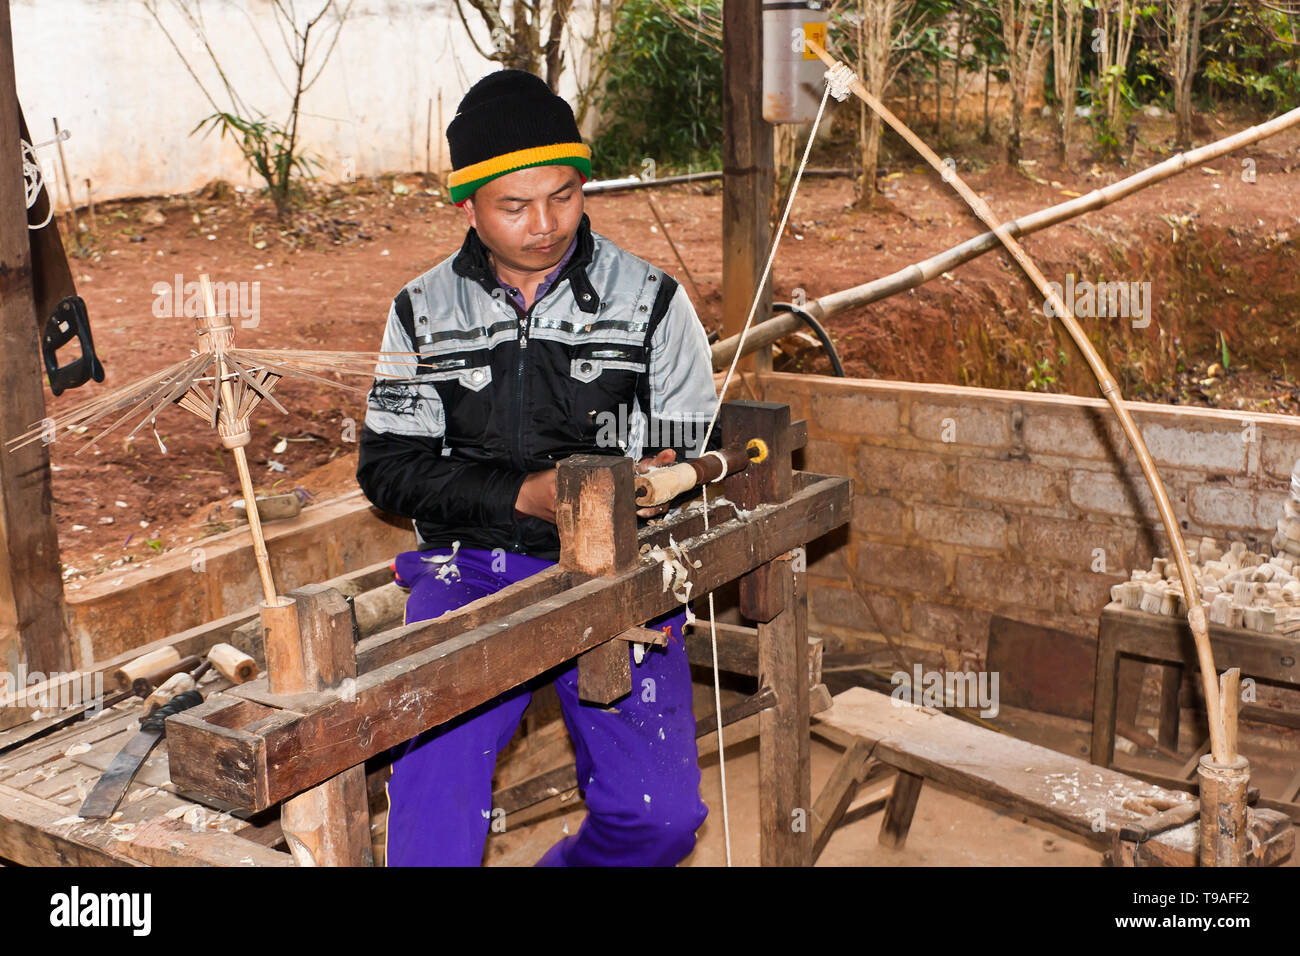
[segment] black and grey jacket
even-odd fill
[[[521,316],[500,287],[476,231],[471,228],[460,251],[405,286],[392,303],[382,344],[383,351],[420,353],[418,367],[390,362],[377,366],[361,438],[357,479],[366,496],[380,509],[413,519],[421,548],[446,546],[458,539],[464,547],[505,549],[555,559],[560,545],[554,524],[531,517],[515,517],[514,504],[525,477],[578,452],[642,457],[675,447],[679,460],[700,454],[706,427],[717,405],[707,338],[687,295],[671,277],[593,231],[584,214],[573,255],[548,291]]]

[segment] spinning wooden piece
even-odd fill
[[[337,372],[374,377],[376,363],[416,366],[417,353],[245,349],[234,347],[234,329],[227,316],[218,315],[209,276],[200,276],[205,312],[195,320],[201,349],[187,358],[39,424],[8,443],[11,451],[37,440],[53,441],[60,431],[84,432],[89,424],[120,411],[121,415],[78,450],[77,454],[143,412],[126,438],[132,437],[147,425],[153,427],[158,415],[173,403],[195,414],[216,429],[224,446],[233,451],[265,600],[270,605],[278,604],[257,507],[255,492],[244,448],[251,439],[250,417],[264,399],[284,413],[288,411],[271,393],[281,378],[292,377],[359,392],[362,388],[333,380],[320,373]]]
[[[635,497],[638,508],[656,506],[669,501],[678,495],[700,485],[716,482],[749,466],[751,462],[760,463],[767,458],[768,448],[762,440],[756,438],[743,445],[736,445],[715,451],[706,452],[696,459],[654,469],[648,473],[635,479]]]

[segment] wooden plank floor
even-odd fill
[[[169,779],[166,739],[158,745],[141,768],[113,817],[106,821],[81,820],[76,811],[111,760],[137,731],[144,711],[142,700],[131,698],[100,713],[0,755],[0,858],[22,865],[69,865],[290,866],[293,861],[287,852],[270,848],[279,840],[278,823],[258,826],[179,793]],[[204,685],[205,694],[228,684],[220,678]]]

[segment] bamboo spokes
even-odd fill
[[[219,434],[222,444],[233,451],[263,593],[268,606],[279,604],[255,498],[255,491],[244,447],[251,440],[250,416],[264,399],[286,415],[288,409],[271,393],[283,378],[296,378],[358,393],[366,389],[329,378],[329,372],[375,378],[378,366],[418,367],[420,353],[306,350],[244,349],[234,348],[234,328],[228,316],[217,313],[209,276],[200,276],[205,313],[194,320],[200,348],[184,359],[86,402],[54,418],[48,418],[6,443],[11,452],[39,439],[53,441],[61,431],[86,431],[88,426],[112,414],[123,413],[78,450],[78,454],[118,428],[141,416],[127,435],[128,440],[146,426],[155,426],[158,415],[172,403],[206,421]]]
[[[1170,500],[1143,439],[1124,402],[1118,384],[1066,305],[1001,221],[995,218],[990,208],[958,175],[952,165],[947,165],[882,103],[866,89],[855,75],[848,87],[901,136],[957,191],[979,218],[996,236],[1051,305],[1087,361],[1105,398],[1112,407],[1135,454],[1154,498],[1177,564],[1189,622],[1197,652],[1207,709],[1213,760],[1225,764],[1236,756],[1229,752],[1229,737],[1209,638],[1206,618],[1181,531]],[[807,38],[806,44],[829,68],[847,70],[815,41]]]
[[[123,386],[60,415],[47,419],[7,442],[11,452],[41,438],[50,441],[55,440],[60,432],[81,430],[107,415],[127,409],[126,413],[87,443],[84,447],[92,445],[107,433],[129,420],[142,409],[152,410],[156,405],[165,404],[161,397],[172,392],[177,383],[191,381],[203,364],[203,356],[191,356],[133,383]]]

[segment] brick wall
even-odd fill
[[[1113,415],[1102,399],[777,373],[746,380],[762,399],[790,404],[794,418],[807,418],[809,437],[800,468],[854,478],[855,501],[852,525],[810,549],[810,627],[845,647],[881,641],[882,632],[915,649],[916,658],[951,667],[983,666],[990,617],[995,614],[1095,638],[1097,619],[1113,585],[1167,550],[1151,496]],[[1286,497],[1292,463],[1300,456],[1300,422],[1283,416],[1138,404],[1131,406],[1190,540],[1205,534],[1266,549]]]

